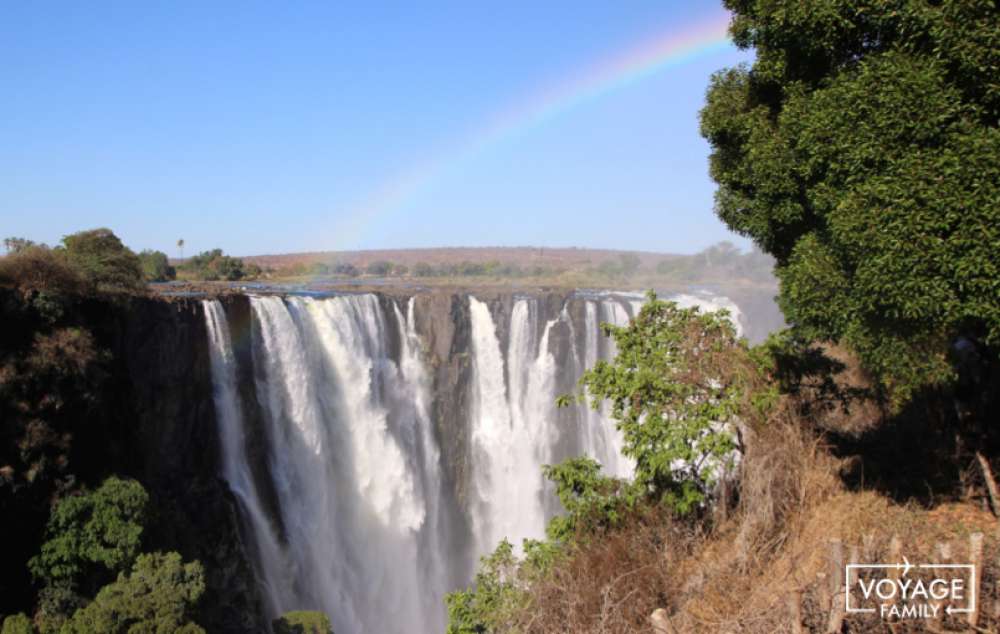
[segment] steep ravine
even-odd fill
[[[238,456],[252,479],[258,522],[252,522],[225,479],[209,334],[203,298],[134,298],[119,302],[88,302],[85,321],[114,358],[103,404],[106,471],[136,476],[150,493],[155,514],[147,535],[150,548],[176,551],[205,565],[207,586],[200,622],[211,632],[265,632],[268,619],[284,609],[326,609],[342,634],[354,631],[436,631],[443,623],[442,592],[467,582],[479,555],[500,535],[515,540],[538,533],[557,507],[541,481],[540,464],[585,451],[602,454],[605,464],[617,462],[605,419],[598,414],[554,409],[554,395],[571,391],[585,365],[614,352],[596,330],[598,321],[623,321],[638,308],[638,297],[564,292],[420,292],[390,290],[373,296],[257,298],[231,293],[216,298],[225,319],[239,428]],[[300,445],[278,440],[308,424],[322,426],[319,455],[298,454]],[[265,347],[263,315],[264,307],[284,323]],[[528,491],[497,489],[504,473],[516,473]],[[482,408],[500,398],[503,420]],[[399,568],[399,561],[417,557],[408,573]],[[482,357],[492,347],[500,352],[499,362]],[[497,507],[496,500],[533,508]],[[497,437],[495,424],[512,426]],[[305,389],[291,401],[288,389]],[[361,460],[368,450],[374,463]]]

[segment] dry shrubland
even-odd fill
[[[569,556],[557,562],[546,577],[527,586],[528,601],[510,624],[509,631],[549,634],[568,632],[614,633],[653,632],[649,616],[661,608],[675,632],[742,632],[755,633],[825,631],[833,594],[829,589],[831,541],[840,541],[846,553],[872,562],[890,558],[890,541],[895,537],[902,546],[901,553],[913,561],[936,561],[939,545],[947,542],[958,558],[965,557],[969,534],[979,531],[985,535],[986,562],[996,561],[999,550],[995,518],[979,502],[957,500],[930,508],[914,503],[899,503],[874,490],[849,490],[841,476],[845,459],[836,457],[827,439],[829,430],[836,427],[845,435],[857,435],[878,423],[868,419],[878,412],[867,404],[837,414],[832,407],[821,417],[813,406],[811,421],[801,417],[816,401],[816,389],[805,389],[795,397],[786,397],[773,416],[750,435],[734,488],[739,492],[727,507],[697,521],[673,519],[666,511],[646,508],[606,534],[575,543]],[[890,631],[880,619],[846,619],[843,632]],[[986,564],[983,579],[984,597],[994,592],[996,569]],[[893,632],[921,631],[923,621],[896,624]],[[996,627],[992,620],[993,600],[979,621],[981,627]],[[793,629],[793,602],[798,604],[802,630]],[[857,384],[863,377],[848,370],[839,380]]]

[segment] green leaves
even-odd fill
[[[139,556],[129,575],[122,573],[116,581],[102,588],[92,603],[77,611],[69,622],[60,629],[60,634],[87,634],[95,632],[118,634],[149,633],[204,634],[204,630],[192,621],[196,606],[205,589],[204,575],[200,562],[184,563],[177,553],[152,553]]]
[[[476,575],[473,588],[448,594],[446,598],[449,620],[447,634],[483,634],[494,631],[495,626],[505,622],[505,618],[514,610],[521,606],[525,598],[524,590],[516,581],[519,563],[515,557],[512,544],[505,539],[500,543],[492,554],[481,559],[480,568]]]
[[[652,292],[636,318],[625,328],[603,323],[602,329],[615,340],[619,355],[611,362],[601,361],[580,379],[595,408],[607,399],[611,405],[613,418],[624,436],[623,453],[636,460],[635,488],[663,500],[679,513],[691,512],[707,499],[715,483],[731,467],[735,452],[740,448],[739,425],[750,423],[755,411],[750,405],[761,378],[744,342],[738,339],[726,312],[706,314],[658,300]],[[571,464],[549,473],[562,478],[561,490],[573,490],[583,482],[593,484],[597,474],[587,470],[587,463]]]
[[[285,614],[273,622],[273,628],[274,634],[334,634],[328,617],[323,612],[313,611],[293,611]]]
[[[1000,19],[993,1],[929,3],[912,0],[822,0],[806,3],[783,0],[730,0],[725,4],[735,12],[732,30],[739,45],[756,48],[755,64],[715,74],[701,118],[702,133],[712,144],[711,175],[718,183],[717,212],[730,228],[749,237],[777,258],[783,308],[787,321],[805,337],[842,342],[852,347],[899,407],[921,387],[950,382],[954,377],[948,358],[950,345],[961,336],[989,347],[995,362],[1000,344],[1000,181],[1000,83]]]
[[[110,477],[93,493],[64,498],[54,508],[46,529],[46,541],[42,546],[40,554],[28,561],[33,576],[47,585],[75,589],[82,583],[112,576],[132,565],[139,551],[148,500],[146,492],[138,482]]]

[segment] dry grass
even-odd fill
[[[983,532],[986,536],[986,562],[996,562],[999,549],[995,518],[970,502],[946,504],[929,510],[915,505],[900,505],[873,491],[847,492],[837,475],[840,465],[814,433],[801,429],[788,407],[785,414],[758,430],[750,440],[740,475],[740,499],[730,517],[705,534],[653,510],[637,516],[622,529],[580,546],[543,581],[531,586],[529,607],[511,624],[511,631],[550,634],[567,632],[612,633],[653,632],[648,619],[655,608],[665,609],[676,632],[741,632],[752,633],[793,632],[789,597],[800,597],[806,631],[824,631],[831,598],[828,579],[830,540],[841,540],[848,550],[854,546],[866,561],[877,561],[888,556],[890,539],[897,537],[910,561],[935,561],[937,544],[952,542],[957,556],[965,556],[969,533]],[[844,632],[890,632],[882,621],[847,620]],[[995,592],[995,565],[986,566],[983,582],[984,592]],[[894,631],[920,631],[921,624],[898,625]],[[982,627],[996,627],[989,616],[983,616]]]

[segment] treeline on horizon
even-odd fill
[[[743,253],[730,242],[721,242],[692,255],[665,255],[654,263],[645,263],[636,253],[624,252],[592,262],[588,259],[580,263],[561,266],[550,264],[521,264],[493,259],[482,261],[465,260],[452,263],[431,263],[420,261],[412,265],[381,259],[359,264],[333,259],[326,261],[298,262],[284,266],[262,267],[255,262],[227,255],[220,249],[208,250],[185,259],[171,260],[164,252],[156,250],[131,251],[110,229],[100,228],[66,235],[60,245],[53,247],[17,237],[7,237],[3,242],[7,257],[0,260],[13,277],[38,277],[35,268],[53,269],[65,267],[70,278],[75,273],[97,280],[92,290],[136,291],[147,283],[275,280],[306,277],[326,279],[383,278],[437,279],[470,278],[513,280],[526,278],[555,279],[563,278],[571,282],[614,283],[636,279],[688,283],[703,280],[744,280],[757,283],[773,283],[773,259],[756,248]]]

